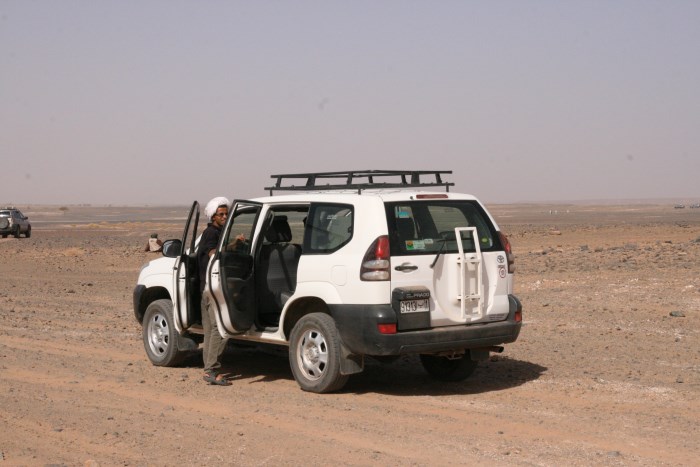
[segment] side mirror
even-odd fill
[[[175,258],[181,255],[182,249],[182,244],[181,240],[177,239],[170,239],[163,242],[162,250],[163,256],[171,258]]]

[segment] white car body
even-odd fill
[[[508,241],[484,206],[473,195],[427,191],[420,182],[398,187],[369,183],[358,190],[325,190],[326,184],[304,192],[234,201],[217,250],[208,265],[205,294],[211,294],[217,307],[217,322],[222,336],[237,340],[289,345],[292,370],[302,389],[321,393],[341,388],[348,375],[362,370],[365,356],[388,357],[417,352],[431,375],[451,380],[473,371],[472,362],[486,358],[490,351],[502,351],[501,344],[516,341],[522,321],[521,304],[513,294],[513,258]],[[142,270],[134,294],[135,315],[141,321],[151,302],[162,300],[156,319],[167,319],[166,299],[172,307],[170,321],[177,333],[169,334],[170,346],[161,346],[162,326],[148,321],[143,325],[146,350],[154,364],[171,364],[178,359],[172,348],[192,349],[191,345],[180,346],[179,339],[195,338],[201,331],[195,255],[196,243],[186,243],[196,236],[199,207],[195,201],[178,250],[186,253],[153,261]],[[232,240],[241,233],[249,240],[243,248]],[[367,171],[376,178],[378,171]],[[325,174],[313,174],[315,180]]]

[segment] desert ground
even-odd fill
[[[489,205],[493,215],[512,242],[516,257],[515,291],[524,305],[524,323],[519,340],[484,362],[466,382],[447,384],[432,380],[412,355],[387,364],[369,360],[363,373],[354,376],[341,392],[322,396],[301,391],[293,379],[284,348],[229,346],[223,362],[234,383],[229,387],[208,386],[202,381],[201,354],[195,353],[181,368],[152,367],[143,350],[141,328],[132,311],[132,292],[141,266],[159,254],[142,252],[151,231],[163,238],[179,237],[187,207],[18,206],[33,222],[32,238],[0,238],[0,465],[404,465],[509,465],[552,466],[699,465],[700,454],[700,209],[674,209],[673,204],[529,205]]]

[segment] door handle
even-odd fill
[[[401,264],[403,265],[396,266],[394,269],[398,271],[410,271],[418,269],[418,266],[407,264]]]

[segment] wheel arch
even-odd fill
[[[135,312],[137,320],[142,324],[147,307],[153,302],[160,299],[164,299],[173,300],[167,288],[160,286],[153,286],[155,287],[150,287],[143,290],[137,300],[137,303],[135,307]]]
[[[301,298],[294,300],[293,303],[289,304],[282,318],[282,330],[285,340],[289,341],[292,330],[298,321],[305,316],[311,313],[323,313],[330,316],[331,314],[327,304],[321,299],[317,297],[301,297]]]

